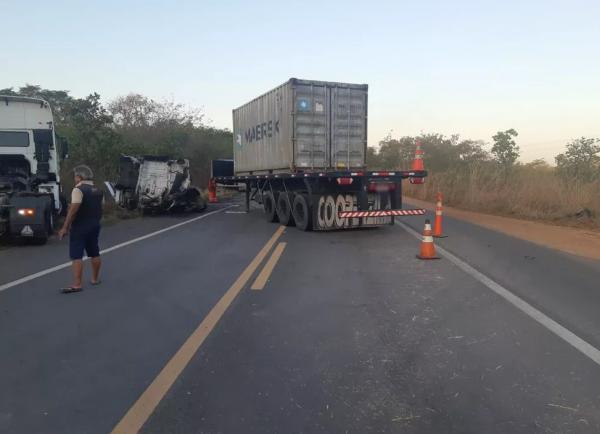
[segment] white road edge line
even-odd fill
[[[101,254],[105,254],[110,252],[135,243],[171,230],[207,217],[233,207],[232,205],[202,215],[173,225],[130,240],[110,247],[100,251]],[[0,292],[10,288],[65,268],[70,266],[72,262],[66,262],[61,264],[21,278],[7,283],[0,286]],[[84,260],[88,260],[87,256]]]
[[[436,246],[437,251],[455,265],[474,278],[527,315],[539,323],[547,329],[582,353],[598,365],[600,365],[600,350],[596,348],[531,305],[505,288],[440,246]],[[396,221],[396,223],[409,233],[418,239],[421,239],[422,235],[410,227],[405,223]]]

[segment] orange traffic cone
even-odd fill
[[[417,258],[425,260],[434,259],[440,259],[436,254],[435,247],[434,245],[430,220],[425,220],[425,224],[421,246],[420,252],[417,256]]]
[[[421,148],[421,144],[419,140],[417,140],[416,143],[415,157],[411,165],[411,171],[425,171],[424,167],[423,156],[424,153]],[[424,184],[425,181],[424,178],[409,178],[410,184]]]
[[[211,178],[209,181],[208,186],[209,203],[217,203],[218,201],[216,193],[216,184],[215,180]]]
[[[442,193],[438,192],[436,196],[436,202],[435,217],[434,224],[433,237],[439,238],[443,238],[447,237],[442,233]]]

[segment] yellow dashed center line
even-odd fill
[[[177,352],[114,428],[110,434],[133,434],[139,431],[186,366],[216,325],[235,298],[245,286],[286,228],[281,225],[252,261],[212,309]]]
[[[263,290],[268,280],[271,275],[273,270],[281,256],[286,246],[286,242],[280,242],[277,246],[273,252],[271,256],[258,276],[254,282],[251,287],[252,290]]]

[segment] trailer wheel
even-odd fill
[[[266,192],[263,197],[263,206],[265,214],[267,221],[272,222],[277,222],[278,218],[276,210],[276,205],[275,200],[271,192]]]
[[[294,198],[292,206],[292,211],[293,215],[296,225],[300,230],[304,231],[308,231],[312,229],[312,215],[307,196],[302,194],[297,194]]]
[[[291,206],[292,200],[289,194],[285,193],[280,193],[278,197],[277,204],[277,215],[281,224],[285,226],[294,226],[294,218],[292,214]]]

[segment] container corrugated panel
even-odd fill
[[[331,89],[332,118],[331,133],[331,166],[337,168],[365,166],[365,150],[367,142],[367,123],[366,119],[367,107],[367,92],[361,89],[336,87]]]
[[[362,85],[317,81],[290,79],[289,81],[233,111],[235,174],[262,173],[321,169],[362,168],[365,164],[367,129],[367,85]]]

